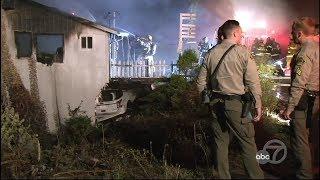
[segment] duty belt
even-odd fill
[[[214,98],[226,100],[234,100],[234,99],[242,101],[241,100],[241,95],[227,95],[219,93],[213,92],[212,93],[211,99],[212,98]]]

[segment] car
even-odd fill
[[[103,89],[97,98],[96,97],[95,115],[96,119],[96,123],[102,122],[103,121],[110,120],[113,118],[117,117],[126,113],[128,109],[128,107],[132,104],[136,97],[136,93],[132,90],[109,89],[108,89],[104,90]]]

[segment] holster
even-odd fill
[[[206,89],[204,90],[203,90],[201,95],[202,99],[202,103],[207,104],[209,104],[210,103],[211,95],[210,91]]]
[[[253,102],[254,104],[254,99],[253,94],[249,91],[247,92],[241,96],[242,102],[243,103],[242,108],[241,118],[246,118],[248,115],[251,109]]]
[[[307,110],[308,106],[308,96],[306,91],[304,91],[296,107],[295,106],[295,110],[302,111],[303,111]]]
[[[306,123],[306,127],[309,128],[311,128],[312,124],[312,119],[314,103],[316,98],[319,94],[319,92],[312,91],[306,90],[305,90],[299,101],[298,105],[295,108],[295,110],[302,111],[307,111]]]
[[[314,104],[316,97],[308,96],[308,107],[307,111],[306,126],[307,128],[311,128],[312,124],[312,120],[313,110]]]

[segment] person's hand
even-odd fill
[[[259,108],[255,108],[256,113],[255,111],[255,117],[252,119],[256,122],[258,122],[260,119],[262,115],[262,108],[261,107]]]
[[[281,113],[281,117],[286,120],[291,120],[291,117],[290,116],[292,112],[292,110],[287,109],[282,112],[279,113]]]

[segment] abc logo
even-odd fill
[[[274,164],[278,164],[285,160],[285,159],[287,155],[287,149],[285,145],[282,141],[275,139],[268,141],[264,146],[262,150],[261,150],[256,153],[256,157],[257,161],[261,164],[265,164],[269,162],[270,163]],[[267,150],[269,149],[274,149],[274,151],[271,157]],[[277,157],[277,156],[282,150],[283,152],[282,156],[279,160]]]
[[[270,159],[270,155],[269,154],[265,155],[261,153],[259,154],[257,154],[256,157],[257,160],[264,159],[270,160],[268,159]]]

